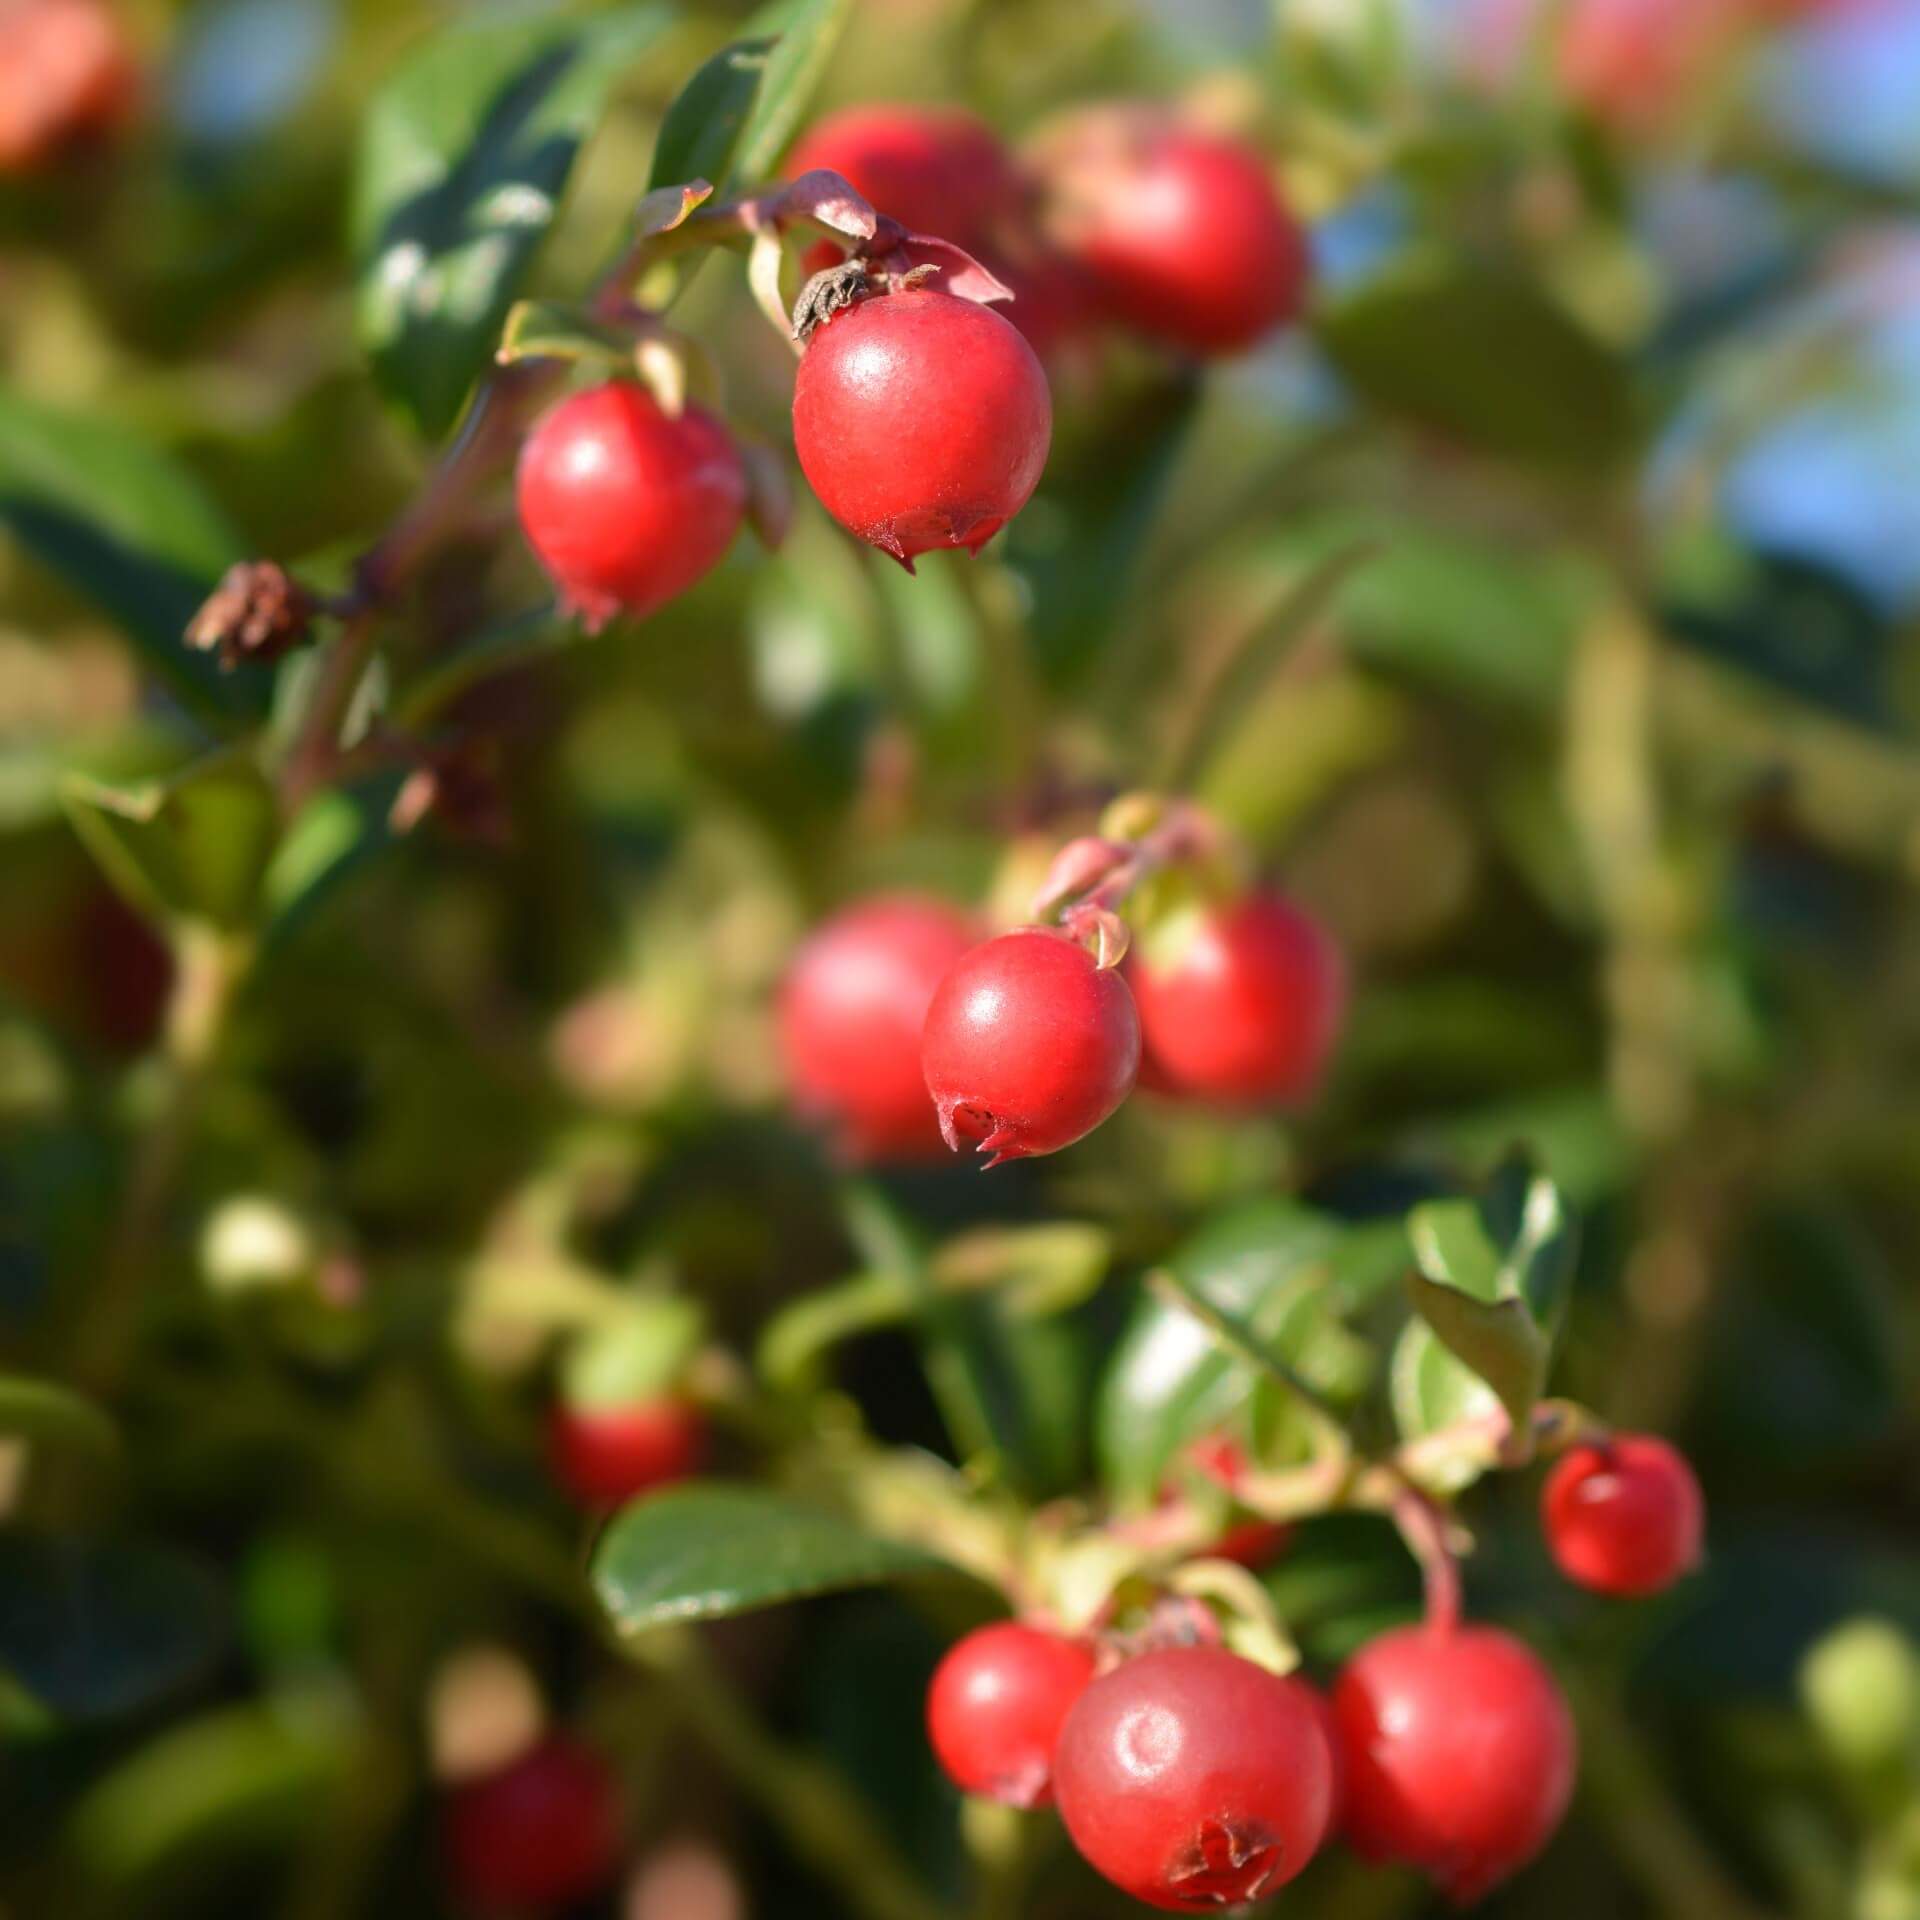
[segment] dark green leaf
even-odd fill
[[[242,556],[237,536],[191,475],[165,454],[118,424],[62,413],[0,390],[0,522],[43,563],[120,625],[140,648],[144,660],[204,719],[229,722],[265,711],[269,688],[262,676],[222,673],[210,656],[186,649],[182,637],[189,620],[227,566]]]
[[[1490,453],[1589,473],[1624,458],[1636,441],[1635,401],[1622,362],[1528,281],[1515,275],[1454,259],[1421,256],[1383,275],[1332,306],[1319,321],[1319,340],[1345,378],[1370,402]]]
[[[274,794],[250,756],[233,751],[203,761],[166,780],[127,788],[111,787],[74,775],[64,784],[63,797],[73,826],[111,881],[141,913],[159,920],[198,920],[232,931],[251,925],[279,830]]]
[[[777,41],[771,36],[738,41],[722,49],[701,66],[668,108],[656,144],[648,184],[656,189],[702,178],[724,192],[736,152]]]
[[[771,178],[810,108],[815,91],[833,57],[853,9],[852,0],[782,0],[754,17],[748,24],[752,34],[777,34],[777,43],[767,59],[752,113],[738,140],[735,157],[739,174],[750,183]]]
[[[73,1540],[16,1532],[0,1535],[0,1667],[33,1700],[63,1719],[106,1718],[134,1711],[190,1682],[212,1662],[225,1632],[224,1613],[218,1587],[193,1561],[158,1547]]]
[[[673,19],[671,7],[653,0],[583,20],[549,16],[468,23],[436,33],[376,94],[363,125],[353,230],[360,255],[359,331],[381,381],[428,436],[439,437],[455,422],[557,210],[574,161],[619,80]]]
[[[924,1552],[874,1537],[844,1518],[779,1494],[740,1487],[697,1484],[654,1495],[627,1508],[613,1521],[594,1552],[591,1573],[596,1594],[616,1629],[627,1636],[673,1622],[723,1617],[810,1596],[945,1570],[947,1564]]]

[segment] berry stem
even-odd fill
[[[1447,1515],[1432,1497],[1408,1484],[1394,1500],[1390,1512],[1407,1546],[1420,1565],[1424,1581],[1426,1621],[1431,1631],[1450,1634],[1459,1623],[1463,1605],[1458,1561],[1449,1537]]]

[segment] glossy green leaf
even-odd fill
[[[847,1519],[780,1494],[744,1487],[696,1484],[653,1495],[626,1508],[610,1525],[592,1556],[591,1577],[601,1604],[618,1633],[631,1636],[668,1623],[725,1617],[797,1599],[942,1571],[947,1564],[921,1551],[870,1535]]]
[[[1395,1346],[1388,1373],[1389,1400],[1397,1428],[1404,1439],[1412,1440],[1490,1415],[1501,1403],[1491,1387],[1451,1352],[1425,1320],[1410,1319]],[[1474,1480],[1478,1471],[1462,1459],[1453,1471],[1434,1474],[1435,1491],[1457,1490]]]
[[[161,921],[196,920],[232,931],[250,926],[259,906],[262,884],[278,838],[278,815],[272,790],[249,755],[235,751],[200,762],[165,780],[132,787],[113,787],[72,775],[62,793],[72,825],[111,881],[140,913]]]
[[[135,1711],[189,1683],[212,1664],[225,1633],[224,1607],[216,1584],[193,1562],[167,1549],[126,1543],[85,1541],[13,1531],[0,1535],[0,1667],[25,1694],[59,1719],[108,1718]]]
[[[59,1384],[14,1375],[0,1376],[0,1433],[47,1445],[76,1448],[97,1454],[110,1454],[118,1450],[118,1432],[111,1419],[87,1398]]]
[[[1435,1200],[1414,1208],[1407,1225],[1417,1269],[1410,1282],[1414,1305],[1445,1345],[1495,1392],[1517,1422],[1524,1420],[1545,1386],[1553,1340],[1572,1275],[1576,1244],[1573,1224],[1558,1186],[1520,1157],[1504,1163],[1477,1198]]]
[[[375,95],[363,124],[353,223],[360,259],[359,332],[382,384],[430,438],[444,434],[457,418],[477,374],[493,351],[503,321],[556,214],[573,165],[615,86],[674,18],[670,6],[653,0],[584,19],[550,15],[474,21],[441,30],[412,55]]]
[[[1372,280],[1325,311],[1318,326],[1319,340],[1340,372],[1369,401],[1416,424],[1493,454],[1591,474],[1625,458],[1637,440],[1634,397],[1622,362],[1530,282],[1516,275],[1444,256],[1422,256]]]
[[[121,424],[58,411],[0,389],[0,523],[41,562],[123,628],[148,664],[204,720],[227,724],[264,712],[271,687],[265,676],[222,673],[211,656],[187,649],[182,636],[191,617],[226,567],[242,556],[238,537],[188,470]]]
[[[751,183],[771,178],[806,116],[853,12],[853,0],[779,0],[748,22],[752,35],[775,34],[778,40],[768,57],[750,117],[738,140],[734,158],[738,174]]]
[[[648,184],[653,190],[700,178],[723,191],[777,42],[773,36],[736,40],[706,61],[676,96],[663,120],[654,151]]]

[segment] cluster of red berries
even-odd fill
[[[130,120],[138,100],[139,72],[124,24],[106,0],[0,0],[0,174],[26,173],[45,167],[76,146],[111,138]]]
[[[1037,352],[1106,319],[1182,351],[1209,356],[1241,350],[1298,311],[1305,280],[1305,246],[1257,153],[1133,108],[1080,114],[1042,141],[1025,171],[986,126],[959,112],[877,106],[825,119],[795,152],[790,172],[835,171],[908,234],[932,236],[981,257],[1015,291],[1014,318],[913,275],[866,275],[856,262],[839,296],[807,321],[791,414],[796,455],[814,494],[841,525],[912,570],[916,555],[946,548],[976,552],[1028,503],[1045,465],[1053,429],[1051,392]],[[571,395],[535,426],[522,451],[517,485],[520,524],[566,606],[595,628],[618,613],[649,614],[705,576],[725,555],[747,511],[748,487],[740,452],[722,422],[695,405],[670,413],[646,387],[623,380]],[[808,264],[833,267],[839,253],[825,244]]]
[[[802,947],[787,976],[780,1007],[780,1037],[791,1097],[802,1114],[830,1128],[841,1151],[860,1161],[922,1158],[943,1138],[955,1151],[968,1141],[993,1162],[1058,1151],[1099,1126],[1137,1085],[1176,1098],[1242,1108],[1301,1102],[1319,1085],[1337,1037],[1345,1004],[1345,971],[1337,948],[1317,922],[1278,894],[1260,891],[1186,914],[1111,969],[1085,946],[1052,928],[1026,927],[979,942],[971,922],[947,904],[912,896],[863,902],[826,923]]]
[[[951,1648],[935,1673],[927,1699],[928,1738],[943,1769],[960,1790],[1024,1809],[1056,1804],[1071,1840],[1094,1868],[1137,1899],[1167,1911],[1201,1910],[1264,1899],[1298,1874],[1336,1830],[1368,1861],[1415,1866],[1457,1903],[1475,1901],[1537,1855],[1558,1827],[1574,1786],[1577,1735],[1560,1687],[1536,1654],[1498,1629],[1436,1621],[1389,1631],[1366,1643],[1340,1671],[1329,1697],[1212,1644],[1168,1645],[1137,1654],[1013,1621],[978,1629]],[[1579,1583],[1610,1594],[1647,1594],[1671,1583],[1698,1558],[1702,1511],[1698,1485],[1682,1457],[1656,1438],[1625,1435],[1572,1449],[1550,1475],[1542,1512],[1556,1560]]]

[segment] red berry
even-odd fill
[[[974,1141],[991,1164],[1061,1150],[1093,1130],[1121,1104],[1134,1083],[1141,1046],[1132,995],[1116,970],[1099,968],[1089,950],[1049,929],[1029,928],[1003,934],[972,949],[945,975],[928,1010],[921,1049],[924,1074],[947,1145],[957,1152],[963,1139]]]
[[[140,78],[125,30],[117,14],[101,0],[0,0],[0,173],[25,172],[47,164],[76,143],[112,136],[129,120],[137,100]]]
[[[942,237],[971,252],[990,240],[997,226],[1017,211],[1024,192],[1009,154],[993,130],[968,112],[952,109],[909,105],[875,104],[846,109],[821,119],[794,149],[786,169],[789,178],[818,168],[837,172],[876,208],[912,233]]]
[[[1053,1754],[1064,1719],[1094,1676],[1094,1656],[1083,1644],[1012,1621],[977,1629],[954,1645],[936,1669],[927,1697],[927,1724],[932,1747],[946,1773],[962,1791],[1026,1809],[1050,1802]]]
[[[695,1475],[705,1459],[706,1423],[699,1407],[678,1398],[665,1397],[627,1406],[580,1407],[558,1402],[549,1415],[548,1446],[554,1474],[561,1486],[583,1507],[600,1508],[615,1506],[655,1488]]]
[[[1557,1828],[1569,1801],[1576,1769],[1576,1735],[1557,1682],[1535,1655],[1508,1634],[1483,1627],[1444,1631],[1418,1625],[1386,1633],[1361,1648],[1339,1677],[1333,1700],[1345,1771],[1345,1828],[1354,1847],[1369,1859],[1407,1863],[1425,1870],[1451,1899],[1473,1902],[1535,1856]]]
[[[1554,1561],[1569,1579],[1594,1591],[1621,1596],[1644,1596],[1664,1589],[1699,1563],[1704,1525],[1704,1501],[1697,1478],[1683,1456],[1663,1440],[1651,1435],[1621,1434],[1604,1443],[1577,1446],[1562,1457],[1549,1475],[1542,1498],[1542,1524]]]
[[[1136,944],[1126,966],[1139,1010],[1148,1085],[1176,1095],[1235,1106],[1298,1102],[1312,1093],[1322,1076],[1342,1022],[1346,1000],[1346,972],[1340,952],[1320,924],[1278,895],[1257,892],[1233,904],[1182,916]]]
[[[450,1794],[443,1814],[443,1844],[454,1888],[466,1903],[485,1912],[516,1913],[568,1904],[597,1892],[614,1877],[621,1846],[621,1806],[618,1785],[605,1762],[592,1750],[557,1734],[547,1738],[499,1772],[458,1785]]]
[[[1049,145],[1042,160],[1053,186],[1054,232],[1064,252],[1087,272],[1112,318],[1170,346],[1201,355],[1227,355],[1247,348],[1300,311],[1308,270],[1306,245],[1259,154],[1241,143],[1184,127],[1154,115],[1121,110],[1083,115]]]
[[[518,512],[524,532],[565,603],[595,629],[620,612],[645,616],[692,586],[720,562],[739,527],[747,502],[747,480],[737,448],[719,420],[692,404],[677,418],[668,415],[647,389],[633,382],[612,382],[568,396],[536,425],[523,446],[518,467]]]
[[[1051,437],[1051,403],[1045,375],[1025,338],[989,307],[925,287],[861,299],[814,330],[800,365],[794,393],[793,426],[800,466],[824,506],[848,530],[912,568],[913,557],[931,549],[964,547],[977,552],[1030,498],[1045,463]]]
[[[939,900],[902,896],[876,899],[849,908],[820,926],[798,950],[781,988],[778,1015],[779,1040],[791,1099],[799,1112],[831,1128],[840,1151],[855,1161],[925,1158],[941,1151],[940,1129],[921,1066],[921,1037],[928,1006],[941,979],[978,938],[966,914]]]
[[[1067,1717],[1054,1760],[1055,1790],[1062,1818],[1076,1847],[1094,1868],[1136,1899],[1166,1911],[1212,1910],[1270,1896],[1305,1867],[1326,1834],[1331,1807],[1333,1761],[1307,1689],[1217,1647],[1183,1647],[1143,1654],[1093,1682]]]

